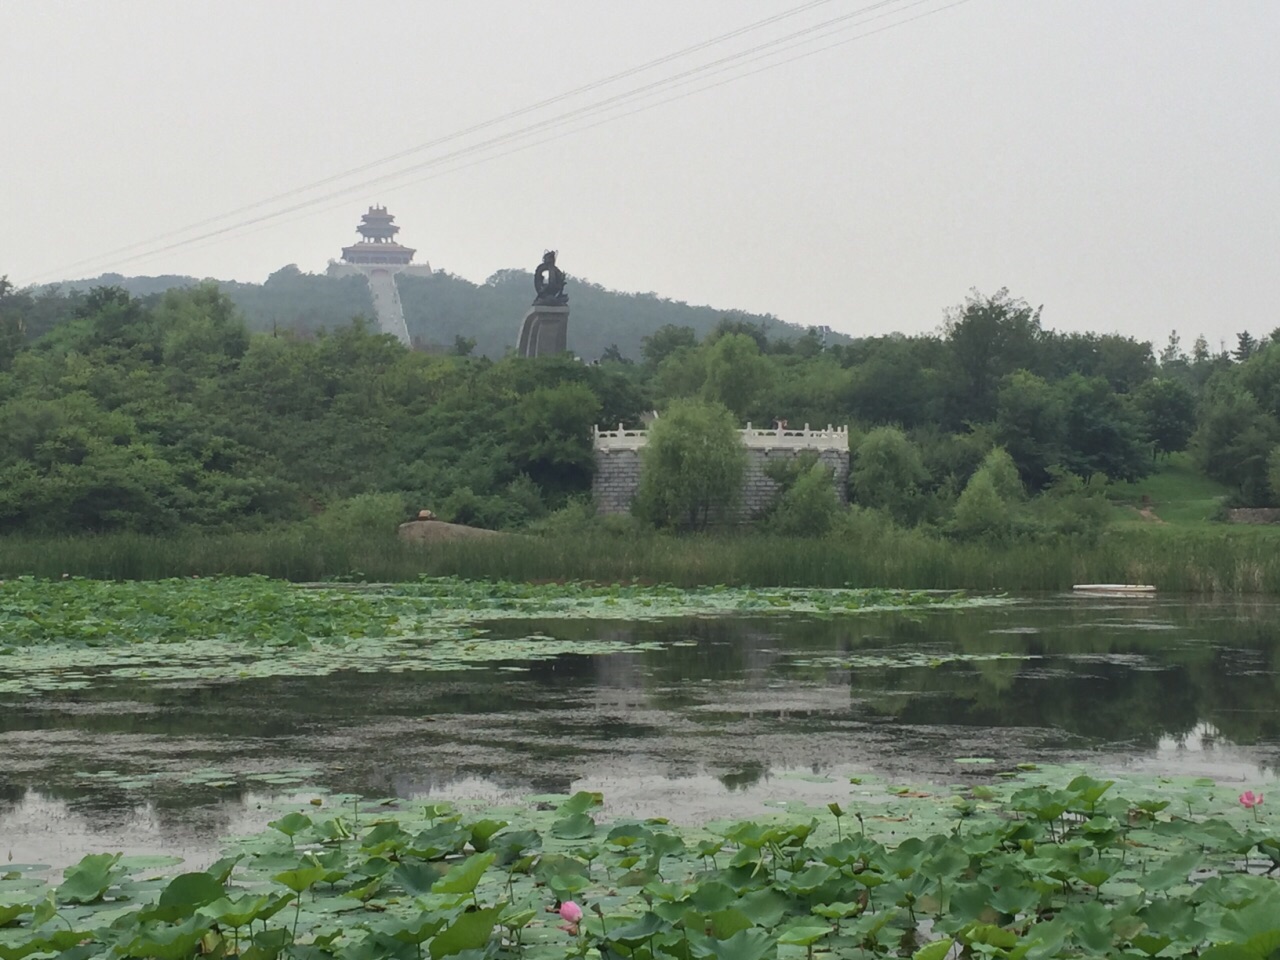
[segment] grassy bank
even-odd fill
[[[1198,528],[1206,531],[1222,529],[1213,520],[1224,501],[1230,497],[1231,489],[1205,476],[1196,469],[1188,453],[1178,453],[1166,458],[1152,475],[1132,483],[1112,483],[1107,492],[1112,499],[1130,505],[1118,513],[1117,520],[1122,524],[1145,524],[1137,510],[1145,506],[1153,512],[1159,522],[1183,528]]]
[[[266,533],[156,537],[120,535],[52,539],[0,538],[0,576],[78,576],[114,579],[259,574],[302,582],[342,578],[400,582],[426,575],[453,575],[476,579],[629,581],[639,580],[687,586],[718,583],[761,586],[835,586],[994,590],[1060,590],[1080,582],[1130,582],[1155,584],[1161,591],[1218,594],[1280,593],[1280,531],[1223,527],[1208,530],[1153,526],[1111,530],[1094,545],[1070,541],[1007,544],[957,543],[910,531],[887,530],[855,540],[813,540],[758,536],[677,538],[662,536],[621,538],[600,534],[543,538],[516,536],[426,546],[407,544],[385,534],[326,534],[307,528]]]

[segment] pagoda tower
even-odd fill
[[[430,275],[430,265],[412,263],[415,250],[399,243],[395,238],[400,229],[385,206],[371,206],[356,227],[360,240],[343,248],[341,262],[331,261],[327,272],[328,276],[344,276],[358,273],[366,276],[370,289],[374,313],[381,332],[391,334],[408,346],[410,339],[395,278],[396,274]]]

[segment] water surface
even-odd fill
[[[285,802],[343,804],[335,794],[509,800],[532,793],[603,789],[615,815],[664,815],[685,821],[757,814],[766,801],[828,802],[849,775],[868,771],[905,783],[949,783],[1025,762],[1085,762],[1157,773],[1190,773],[1255,785],[1273,776],[1280,759],[1280,607],[1269,601],[1216,605],[1177,599],[1086,599],[1046,596],[1004,606],[954,610],[918,609],[842,617],[696,618],[634,624],[597,620],[494,622],[489,636],[660,642],[664,648],[521,663],[492,663],[467,671],[281,677],[196,685],[103,679],[89,688],[0,701],[0,857],[63,863],[97,850],[167,850],[197,861],[216,855],[218,836],[259,829]]]

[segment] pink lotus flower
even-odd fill
[[[1239,802],[1247,809],[1252,809],[1256,820],[1258,814],[1257,807],[1263,805],[1263,793],[1256,794],[1251,790],[1247,790],[1239,796]]]
[[[559,914],[562,920],[572,923],[578,923],[582,918],[583,912],[580,906],[572,901],[566,901],[559,907]]]
[[[565,921],[559,928],[569,934],[576,936],[579,931],[578,926],[583,916],[583,912],[580,906],[572,901],[565,901],[560,905],[559,912],[561,919]]]

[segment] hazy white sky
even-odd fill
[[[1230,341],[1246,327],[1261,336],[1280,324],[1280,3],[1275,0],[971,0],[869,36],[858,35],[940,8],[954,0],[888,0],[806,46],[793,46],[680,87],[555,124],[566,113],[873,5],[873,0],[826,0],[784,20],[510,121],[161,242],[142,242],[431,141],[803,4],[801,0],[464,0],[76,0],[7,0],[1,37],[0,271],[20,284],[110,271],[259,280],[287,262],[317,272],[354,237],[353,226],[370,202],[387,204],[422,261],[478,281],[501,267],[531,267],[554,245],[567,272],[610,287],[763,312],[856,334],[931,331],[972,286],[989,293],[1001,286],[1045,308],[1045,324],[1059,329],[1117,331],[1162,343],[1171,329]],[[160,251],[167,244],[347,188],[341,196],[212,238]],[[850,37],[851,42],[697,93],[690,91]],[[683,93],[688,96],[585,129],[585,124]],[[378,185],[359,182],[415,164],[435,164]],[[508,142],[477,150],[479,141],[510,134]]]

